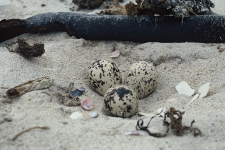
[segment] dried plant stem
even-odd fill
[[[51,129],[48,127],[34,127],[30,128],[21,132],[14,136],[15,137],[11,140],[14,141],[21,135],[26,132],[30,131],[30,130],[39,128],[40,129]]]
[[[190,8],[185,5],[182,1],[178,0],[183,6],[184,6],[191,12],[195,15],[197,15],[197,14],[193,12]]]

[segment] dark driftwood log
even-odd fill
[[[131,16],[119,16],[97,15],[86,15],[82,14],[66,13],[61,12],[59,13],[46,13],[37,15],[29,18],[25,20],[13,20],[18,22],[12,25],[11,21],[12,20],[4,21],[6,20],[0,22],[0,42],[4,41],[24,33],[30,32],[35,33],[39,33],[55,31],[67,31],[68,35],[73,35],[77,38],[82,38],[88,40],[114,40],[123,41],[146,42],[193,42],[216,43],[221,43],[225,42],[225,16],[212,15],[196,16],[191,16],[190,18],[178,19],[171,16],[164,17],[146,16],[133,17]],[[11,24],[7,25],[7,22],[11,23]]]

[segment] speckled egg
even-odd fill
[[[152,92],[153,92],[156,87],[157,84],[158,72],[155,66],[154,67],[152,63],[149,63],[145,61],[140,61],[136,63],[133,63],[127,72],[125,79],[125,85],[126,85],[131,89],[132,89],[137,93],[138,97],[139,98],[143,98],[150,94]]]
[[[116,85],[117,85],[121,84],[122,80],[122,77],[120,72],[118,68],[115,63],[110,62],[105,60],[97,60],[99,61],[95,61],[90,68],[89,73],[89,77],[88,75],[89,82],[92,88],[98,93],[103,96],[104,96],[105,92],[110,88]]]
[[[128,86],[123,85],[119,85],[109,89],[108,90],[105,94],[104,99],[103,106],[106,111],[107,112],[111,115],[117,117],[121,117],[125,118],[126,117],[130,117],[136,114],[138,110],[138,101],[139,101],[136,93],[132,90],[127,87]]]

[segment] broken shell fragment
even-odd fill
[[[93,104],[92,100],[88,99],[83,99],[81,102],[81,107],[86,110],[90,110],[93,109]]]
[[[184,81],[180,82],[176,87],[176,91],[177,90],[179,94],[184,94],[190,97],[191,96],[194,94],[195,90],[191,89],[189,85]]]
[[[83,116],[84,115],[79,112],[75,112],[71,114],[70,117],[71,119],[75,119],[79,118]]]
[[[72,90],[74,86],[74,84],[72,81],[69,85],[69,93],[72,98],[75,98],[81,96],[85,90],[85,88],[81,87],[82,88],[75,89],[73,92]]]
[[[112,58],[118,57],[120,55],[120,51],[118,50],[114,51],[113,51],[110,56]]]
[[[82,91],[78,89],[73,90],[75,91],[70,91],[70,96],[71,94],[73,98],[81,96],[83,94],[84,90]]]
[[[98,113],[94,111],[90,111],[92,112],[88,112],[88,115],[93,118],[96,118],[98,115]]]
[[[84,87],[81,87],[77,89],[82,92],[86,90],[85,89]]]
[[[118,117],[108,117],[108,119],[115,120],[122,120],[124,118]]]
[[[193,102],[198,98],[199,94],[196,94],[192,99],[187,105],[189,105]]]
[[[135,130],[134,131],[130,131],[123,134],[126,135],[132,135],[141,136],[145,136],[145,133],[143,131],[139,131]]]
[[[210,83],[205,83],[207,84],[203,84],[198,90],[198,91],[200,94],[199,98],[201,98],[205,97],[208,93],[210,86],[209,87]]]
[[[138,112],[138,115],[143,116],[152,117],[156,115],[157,114],[152,113],[148,113]]]

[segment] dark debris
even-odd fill
[[[129,4],[125,5],[125,10],[126,8],[127,15],[155,15],[157,14],[161,16],[169,15],[173,15],[178,18],[181,18],[190,17],[190,15],[203,15],[210,14],[211,12],[211,8],[215,7],[214,6],[214,4],[210,1],[212,0],[136,0],[137,5],[131,2]]]
[[[182,123],[182,115],[185,113],[180,111],[174,108],[170,108],[170,110],[169,111],[165,113],[163,124],[163,126],[166,126],[167,128],[167,129],[166,133],[154,133],[150,132],[148,128],[152,119],[156,117],[157,116],[153,116],[148,123],[147,126],[143,126],[144,123],[142,119],[138,120],[136,128],[138,130],[142,130],[148,132],[149,135],[155,137],[165,137],[168,133],[170,128],[172,129],[174,134],[177,136],[181,136],[183,135],[185,131],[190,131],[195,137],[199,135],[202,135],[201,131],[197,128],[193,128],[192,126],[195,121],[194,120],[192,121],[190,126],[183,126]],[[167,120],[166,122],[166,118],[170,118],[170,124]]]

